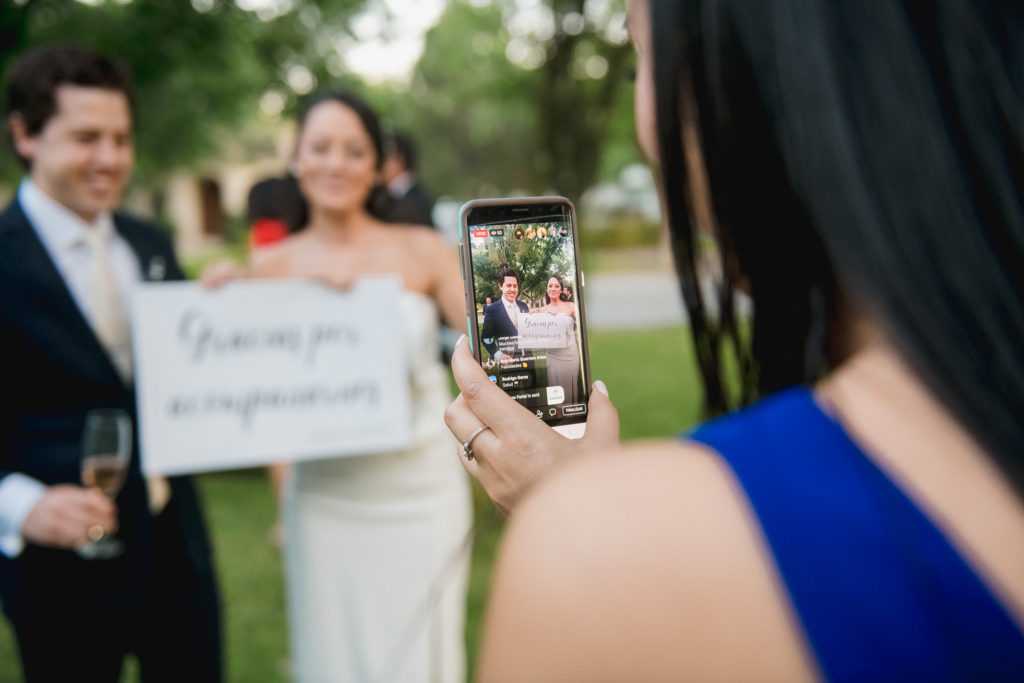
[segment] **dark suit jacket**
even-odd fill
[[[392,197],[383,217],[385,221],[392,223],[406,223],[434,227],[432,215],[434,201],[420,183],[416,181],[402,197]]]
[[[518,337],[518,330],[513,324],[504,306],[503,301],[500,299],[484,307],[484,321],[481,331],[481,343],[493,358],[499,349],[505,353],[512,353],[516,350],[515,341]],[[517,300],[516,304],[520,312],[527,313],[529,309],[525,303]],[[500,340],[504,338],[513,338],[510,342]]]
[[[135,418],[134,390],[123,383],[19,205],[15,200],[0,216],[0,360],[5,391],[0,392],[0,478],[19,471],[48,484],[80,483],[81,436],[86,412],[99,407],[125,409]],[[14,560],[0,555],[0,601],[11,619],[58,615],[63,611],[126,606],[144,589],[153,565],[153,516],[149,513],[144,480],[139,470],[137,441],[126,483],[117,499],[120,530],[117,535],[126,543],[126,554],[114,560],[86,561],[69,551],[28,544]],[[174,544],[183,548],[180,571],[194,570],[201,576],[211,577],[209,548],[196,496],[188,477],[171,478],[172,498],[160,522],[172,530]],[[114,225],[137,255],[144,279],[183,279],[168,237],[156,227],[118,214]]]

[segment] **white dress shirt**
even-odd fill
[[[93,314],[90,303],[89,280],[90,251],[81,238],[83,230],[103,230],[112,233],[108,244],[108,258],[127,310],[132,290],[142,278],[138,260],[128,243],[115,231],[111,214],[105,212],[89,223],[43,192],[26,178],[19,187],[18,200],[23,210],[87,322],[93,326]],[[9,557],[18,556],[25,545],[20,530],[27,515],[43,495],[46,485],[31,477],[20,473],[13,473],[0,480],[0,552]]]

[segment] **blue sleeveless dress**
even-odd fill
[[[714,449],[732,469],[756,513],[809,644],[827,681],[1024,681],[1024,635],[947,539],[851,440],[840,425],[820,409],[807,389],[795,388],[778,393],[746,409],[698,427],[686,437]]]

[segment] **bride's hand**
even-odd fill
[[[462,464],[501,509],[509,511],[528,487],[569,458],[592,451],[610,448],[619,443],[619,424],[617,412],[608,397],[603,383],[595,382],[589,403],[587,427],[584,438],[571,440],[558,433],[505,393],[492,382],[473,357],[464,336],[456,345],[452,358],[453,375],[462,392],[445,410],[445,422],[461,444],[482,426],[488,427],[473,439],[471,446],[472,458],[460,456]]]
[[[246,268],[229,259],[225,259],[210,264],[204,268],[199,280],[202,287],[209,290],[217,289],[231,281],[249,277],[249,273]]]
[[[313,274],[312,279],[321,284],[328,287],[342,292],[346,292],[352,289],[355,284],[356,278],[349,274],[335,272],[331,273],[323,273]]]

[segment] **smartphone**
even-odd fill
[[[572,439],[584,435],[591,386],[584,302],[584,277],[579,265],[577,222],[573,203],[561,196],[517,198],[481,199],[466,202],[460,209],[460,260],[466,295],[468,335],[472,351],[492,382],[550,426]]]

